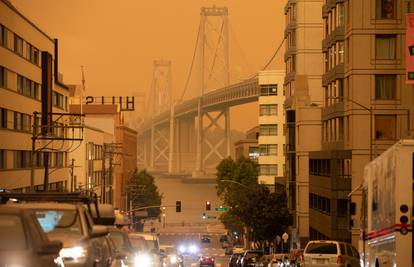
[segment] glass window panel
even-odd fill
[[[394,115],[375,115],[375,138],[377,139],[392,140],[396,139],[396,116]]]
[[[376,59],[395,59],[396,57],[396,35],[391,35],[388,34],[384,35],[376,35],[376,48],[375,52],[376,56]]]
[[[381,100],[390,100],[395,99],[396,95],[396,75],[376,75],[375,78],[375,95],[376,99]]]

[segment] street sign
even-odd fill
[[[217,217],[218,216],[209,215],[208,214],[207,219],[216,219]]]
[[[227,207],[217,207],[216,206],[215,211],[227,211],[230,209]]]

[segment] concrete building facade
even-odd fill
[[[238,140],[238,141],[234,143],[234,150],[235,160],[237,160],[241,157],[249,158],[253,161],[257,162],[258,161],[259,153],[258,141],[259,135],[259,128],[260,127],[256,126],[246,132],[246,138],[244,139]]]
[[[285,9],[286,26],[285,31],[286,50],[285,54],[286,76],[284,82],[284,87],[286,94],[285,104],[286,118],[286,166],[288,205],[293,215],[293,224],[290,232],[291,244],[297,247],[304,247],[309,239],[309,151],[320,150],[321,142],[321,106],[323,102],[323,92],[321,84],[321,78],[323,71],[323,65],[321,43],[323,36],[323,22],[321,16],[322,0],[309,1],[305,0],[288,0]]]
[[[358,189],[363,179],[363,172],[365,164],[385,150],[399,139],[412,137],[414,94],[412,86],[405,84],[405,34],[406,26],[405,15],[413,6],[412,1],[386,0],[346,1],[325,1],[322,10],[322,16],[324,20],[324,37],[322,43],[325,64],[322,82],[324,89],[324,106],[322,114],[323,125],[321,150],[311,153],[309,173],[311,177],[310,184],[310,235],[312,239],[333,239],[351,241],[356,247],[360,236],[359,225],[361,195]],[[351,217],[347,208],[350,201],[356,203],[356,215]],[[347,197],[351,191],[353,196]]]
[[[0,0],[0,134],[0,188],[22,191],[28,190],[31,184],[32,148],[32,124],[40,125],[40,114],[38,121],[34,121],[34,112],[42,112],[42,87],[47,85],[41,79],[46,79],[48,83],[48,88],[52,90],[51,97],[53,107],[52,112],[66,113],[68,109],[68,88],[62,82],[62,77],[58,72],[58,53],[57,40],[53,39],[22,14],[8,0]],[[56,191],[62,191],[67,190],[69,173],[67,166],[67,142],[61,141],[54,141],[49,144],[39,140],[36,144],[34,156],[34,189],[43,190],[44,166],[45,154],[49,159],[49,190]],[[64,137],[68,134],[63,127],[53,129],[52,137]],[[43,53],[47,57],[44,61]]]
[[[258,161],[260,173],[258,178],[258,182],[273,186],[279,185],[285,187],[285,154],[284,150],[285,144],[285,113],[283,108],[285,96],[283,85],[285,75],[285,71],[270,70],[272,71],[259,71],[258,80],[260,88],[259,105],[259,136],[258,140],[259,150],[259,157]]]

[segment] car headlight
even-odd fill
[[[193,254],[196,253],[197,253],[198,249],[196,245],[191,245],[189,248],[189,252]]]
[[[87,253],[87,250],[84,248],[80,246],[75,246],[77,247],[63,248],[61,249],[59,255],[64,259],[68,259],[68,258],[76,260],[80,258],[86,257]]]
[[[186,247],[183,245],[182,244],[179,248],[179,250],[181,253],[185,253],[186,251]]]
[[[138,254],[135,258],[134,265],[137,267],[143,267],[150,266],[152,261],[150,255],[146,254]]]
[[[175,255],[171,255],[173,256],[170,256],[170,262],[171,264],[175,264],[177,261],[177,257]]]

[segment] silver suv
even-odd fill
[[[344,242],[325,240],[314,240],[316,241],[311,241],[306,245],[303,256],[304,258],[304,262],[302,266],[310,267],[311,266],[326,267],[330,266],[339,267],[360,267],[360,260],[358,251],[350,244]]]
[[[105,266],[107,260],[104,254],[104,238],[108,233],[106,226],[93,225],[93,221],[89,213],[82,204],[55,203],[51,202],[27,202],[25,203],[12,203],[3,205],[7,207],[21,207],[33,211],[42,229],[46,234],[49,240],[59,240],[63,243],[63,247],[60,251],[60,257],[63,259],[65,266],[74,266],[78,267],[95,266]]]

